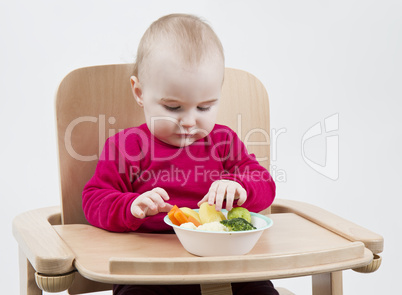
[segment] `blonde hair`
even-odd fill
[[[206,57],[212,54],[219,54],[224,59],[223,47],[219,39],[211,27],[204,21],[197,16],[185,14],[172,14],[161,17],[151,24],[144,34],[138,46],[136,61],[134,68],[133,75],[139,78],[139,75],[144,73],[145,69],[143,66],[145,60],[151,56],[153,52],[163,41],[167,41],[182,59],[188,64],[198,64]]]

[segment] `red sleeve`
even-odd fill
[[[84,213],[89,223],[95,226],[111,231],[119,232],[134,231],[147,219],[140,219],[136,218],[132,215],[130,210],[132,201],[140,194],[132,192],[130,176],[128,166],[125,155],[119,149],[117,136],[107,140],[96,168],[94,175],[86,185],[83,191],[83,207]],[[136,162],[130,162],[131,166]]]
[[[276,188],[275,184],[268,170],[261,166],[253,154],[249,154],[243,142],[238,137],[234,131],[228,129],[226,140],[226,144],[221,147],[225,148],[221,151],[224,156],[224,167],[227,173],[223,175],[223,179],[233,180],[241,184],[247,193],[247,201],[242,206],[253,212],[259,212],[269,207],[274,202]]]

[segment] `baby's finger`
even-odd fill
[[[247,194],[246,190],[242,187],[237,189],[239,196],[237,203],[238,206],[241,206],[247,199]]]
[[[206,199],[208,201],[209,205],[213,205],[215,202],[215,197],[217,188],[220,182],[216,181],[212,183],[207,194],[205,195],[204,199]]]
[[[219,211],[222,209],[222,204],[224,199],[227,192],[227,187],[228,187],[227,183],[223,182],[219,182],[219,184],[217,188],[216,193],[214,197],[215,201],[215,208],[218,212]],[[211,200],[211,195],[210,198],[209,200]],[[211,204],[210,201],[209,203]]]
[[[148,197],[154,202],[154,204],[160,208],[164,208],[169,205],[170,207],[170,204],[166,203],[163,198],[159,193],[159,192],[152,190]]]
[[[167,200],[169,200],[169,196],[167,195],[166,191],[160,188],[159,189],[155,189],[151,191],[148,197],[154,203],[155,207],[150,207],[151,210],[159,212],[168,212],[174,207],[170,204],[165,202],[163,198],[167,198]]]
[[[152,197],[154,194],[153,193],[149,195],[141,201],[141,204],[146,207],[150,209],[151,210],[155,210],[157,209],[157,205],[154,201]],[[156,194],[155,195],[158,196],[160,199],[160,196]]]
[[[131,208],[131,212],[133,216],[137,218],[142,219],[146,216],[146,212],[145,212],[138,206],[134,206]]]
[[[226,192],[226,207],[227,211],[229,211],[233,208],[233,204],[235,197],[236,191],[237,193],[236,186],[232,184],[231,184],[227,187]]]
[[[159,212],[169,212],[173,207],[174,206],[168,203],[165,203],[165,206],[164,207],[160,207],[159,210]]]
[[[197,204],[198,207],[200,207],[202,203],[207,202],[209,197],[209,193],[207,193]]]
[[[165,200],[169,200],[170,198],[167,192],[163,188],[157,187],[153,189],[152,190],[152,191],[157,193],[158,194]]]

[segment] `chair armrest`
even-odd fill
[[[276,199],[271,207],[271,213],[294,213],[323,227],[351,241],[359,241],[364,243],[366,248],[367,248],[375,254],[381,253],[383,249],[384,240],[382,236],[375,233],[347,220],[318,207],[307,203],[290,200]]]
[[[35,270],[40,273],[48,275],[59,275],[74,271],[73,262],[75,257],[73,253],[64,242],[53,228],[52,223],[59,223],[61,219],[60,207],[50,207],[29,211],[21,214],[14,218],[12,226],[13,234],[19,245],[20,249],[28,259]]]

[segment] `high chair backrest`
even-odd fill
[[[62,210],[62,219],[64,224],[87,223],[81,205],[83,188],[94,172],[100,154],[106,139],[123,129],[139,125],[145,122],[142,108],[138,106],[133,97],[130,86],[130,79],[133,67],[132,63],[115,65],[96,66],[78,69],[68,74],[62,81],[58,89],[56,97],[56,110],[61,184]],[[264,87],[258,79],[246,72],[234,69],[226,69],[217,123],[226,125],[232,128],[245,143],[249,152],[254,154],[263,166],[269,169],[270,157],[270,143],[269,107],[268,96]]]

